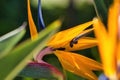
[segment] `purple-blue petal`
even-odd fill
[[[41,4],[41,0],[38,0],[38,27],[39,31],[40,31],[41,26],[44,30],[45,26],[42,14]]]
[[[110,80],[103,74],[100,75],[98,80]]]

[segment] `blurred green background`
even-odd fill
[[[95,13],[93,5],[92,0],[42,0],[42,10],[43,16],[45,23],[45,25],[47,25],[56,19],[63,17],[64,19],[63,26],[62,24],[62,29],[64,29],[75,26],[76,25],[86,22],[90,20],[92,20],[95,15]],[[18,27],[25,21],[27,21],[27,0],[1,0],[0,5],[0,36],[1,36],[6,33],[13,30],[14,29]],[[34,20],[37,26],[37,24],[37,6],[37,0],[31,0],[31,7]]]

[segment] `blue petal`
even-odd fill
[[[100,75],[98,80],[110,80],[103,74]]]
[[[42,15],[41,4],[41,0],[38,0],[38,27],[39,31],[41,26],[44,30],[45,26]]]

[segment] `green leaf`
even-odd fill
[[[107,13],[108,11],[105,3],[104,0],[94,0],[95,5],[94,5],[96,10],[97,16],[101,18],[103,20],[104,24],[107,24]]]
[[[42,48],[46,46],[46,43],[50,36],[48,38],[48,36],[50,33],[51,32],[57,31],[56,30],[60,25],[60,24],[58,25],[51,25],[39,33],[39,37],[35,40],[34,41],[28,40],[22,43],[18,46],[12,51],[4,57],[0,59],[0,79],[3,80],[12,80],[16,75],[17,77],[17,75],[27,64],[29,60],[33,58],[33,54],[38,53]],[[57,23],[52,23],[55,24]],[[46,38],[44,37],[47,36]]]
[[[67,78],[66,76],[66,80],[87,80],[84,78],[79,76],[72,73],[65,70],[64,73],[65,71]]]
[[[42,63],[32,62],[28,64],[22,71],[19,75],[25,77],[29,77],[41,79],[57,80],[64,80],[64,76],[62,74],[58,69],[51,65],[47,63]]]
[[[25,23],[17,29],[8,33],[7,34],[2,36],[1,38],[0,36],[0,58],[4,57],[6,54],[7,56],[7,54],[17,43],[23,36],[25,33],[25,29],[26,23]]]

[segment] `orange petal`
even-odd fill
[[[104,26],[100,20],[99,19],[95,19],[97,20],[94,20],[94,25],[93,23],[95,34],[98,40],[98,44],[101,58],[102,61],[105,74],[107,77],[114,77],[116,74],[116,69],[115,60],[115,56],[113,52],[113,49],[115,49],[111,46],[113,42],[112,43],[106,31]]]
[[[119,40],[117,47],[116,54],[117,52],[116,58],[117,56],[117,64],[118,74],[119,80],[120,78],[120,42]]]
[[[84,37],[80,39],[79,39],[77,44],[74,44],[73,47],[70,47],[70,44],[68,44],[64,46],[66,52],[67,51],[72,51],[84,49],[93,47],[97,45],[98,43],[98,42],[95,38],[89,37]]]
[[[68,44],[70,40],[71,40],[78,35],[85,29],[94,23],[92,22],[94,21],[90,21],[90,22],[85,23],[72,28],[62,31],[61,31],[57,33],[52,37],[48,43],[48,46],[50,46],[54,48],[59,47],[63,47],[67,42]]]
[[[108,34],[103,23],[99,20],[101,19],[94,18],[94,20],[92,21],[94,21],[93,25],[94,27],[94,31],[97,38],[100,42],[105,42],[106,40],[107,37],[108,39]]]
[[[110,36],[113,40],[112,41],[115,39],[116,39],[117,34],[118,20],[118,15],[119,17],[118,13],[119,15],[119,10],[120,0],[114,0],[114,3],[110,6],[108,14],[108,26],[109,38]]]
[[[117,57],[117,63],[120,68],[120,40],[117,45],[117,51],[116,49]]]
[[[114,0],[114,3],[110,6],[109,10],[108,19],[108,30],[109,34],[108,32],[109,36],[110,44],[107,46],[111,46],[109,48],[109,55],[111,55],[112,60],[111,58],[112,64],[108,66],[111,66],[114,72],[111,72],[111,75],[109,72],[108,74],[106,73],[109,77],[110,76],[116,75],[117,72],[116,67],[116,62],[115,64],[116,58],[116,54],[117,56],[117,63],[119,67],[119,59],[120,55],[118,53],[120,52],[117,52],[117,47],[119,47],[118,45],[116,48],[116,44],[120,45],[119,44],[118,42],[117,44],[118,29],[119,25],[118,21],[119,23],[119,12],[120,0]]]
[[[92,80],[97,80],[97,79],[96,75],[91,71],[94,70],[98,70],[102,69],[101,66],[101,64],[100,64],[95,61],[91,59],[78,54],[73,53],[69,52],[61,51],[57,50],[56,52],[55,50],[55,55],[57,56],[61,63],[64,69],[65,69],[73,73],[86,78]]]
[[[28,18],[30,31],[32,40],[38,37],[38,33],[36,29],[36,27],[33,20],[31,12],[30,4],[30,0],[27,0],[28,5],[27,3],[28,7]]]
[[[118,27],[118,21],[119,7],[119,0],[114,0],[114,4],[110,6],[109,10],[108,19],[108,32],[110,40],[109,38],[110,41],[111,39],[112,44],[111,45],[111,49],[114,51],[110,51],[114,53],[115,49],[114,49],[116,45],[117,36],[118,30],[117,31]]]
[[[120,67],[120,14],[119,12],[118,23],[118,39],[117,48],[116,53],[117,51],[117,62],[119,69]],[[119,71],[119,75],[120,77],[120,73]]]

